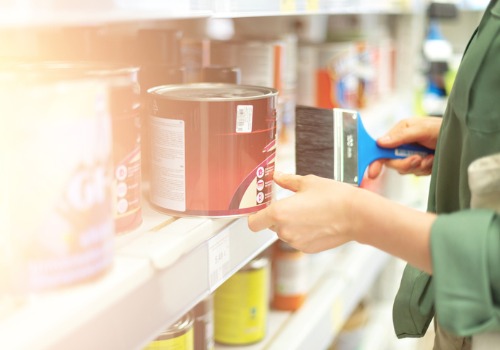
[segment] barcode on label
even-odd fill
[[[238,105],[237,107],[236,126],[236,132],[239,133],[247,133],[252,131],[253,109],[253,105]]]

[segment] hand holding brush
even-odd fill
[[[402,120],[386,134],[377,140],[377,144],[381,147],[386,148],[394,148],[404,144],[416,143],[431,149],[436,149],[437,139],[442,121],[441,117],[416,117]],[[380,173],[384,165],[397,171],[401,174],[428,175],[431,173],[434,157],[433,153],[423,157],[419,155],[414,155],[401,159],[379,159],[370,164],[367,173],[368,177],[372,179],[376,178]]]

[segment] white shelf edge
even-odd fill
[[[113,23],[137,21],[145,21],[205,18],[232,18],[280,16],[325,15],[368,14],[402,14],[416,12],[414,8],[398,5],[392,5],[352,6],[342,5],[332,8],[310,10],[301,8],[294,10],[281,9],[279,0],[275,0],[274,6],[270,6],[268,10],[219,10],[215,7],[201,10],[185,7],[178,8],[170,4],[154,4],[147,6],[138,1],[137,5],[122,6],[107,2],[93,4],[89,3],[86,8],[77,7],[71,8],[56,8],[30,7],[30,2],[17,8],[0,6],[0,27],[67,25],[92,25],[106,23]]]
[[[11,314],[0,320],[0,348],[21,350],[28,349],[70,349],[75,350],[102,349],[140,349],[157,335],[210,293],[218,284],[222,283],[249,261],[276,240],[276,234],[268,230],[253,234],[248,228],[246,218],[209,219],[193,218],[180,218],[162,228],[160,222],[173,220],[168,215],[155,214],[131,234],[135,238],[127,240],[125,236],[117,238],[119,248],[112,269],[96,281],[34,297],[24,303]],[[220,275],[211,285],[209,280],[211,239],[221,234],[227,235],[227,260],[224,265],[216,266]],[[159,227],[155,232],[149,231]],[[133,322],[139,318],[141,322]]]

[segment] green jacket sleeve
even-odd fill
[[[439,215],[431,230],[431,251],[433,263],[433,277],[435,297],[435,309],[442,327],[460,336],[468,336],[487,331],[500,329],[500,217],[492,211],[478,209],[462,211],[451,214]]]

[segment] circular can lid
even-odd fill
[[[261,269],[267,266],[268,264],[268,258],[264,256],[260,255],[253,259],[244,266],[242,267],[240,271],[244,272],[245,271],[249,271]]]
[[[194,83],[192,84],[166,85],[150,88],[147,93],[157,97],[173,100],[200,101],[232,101],[253,100],[266,98],[278,95],[278,90],[272,88],[248,85],[229,84],[219,83]]]
[[[188,312],[172,325],[167,329],[160,334],[155,340],[162,340],[171,339],[179,336],[184,334],[192,327],[194,320],[191,312]]]

